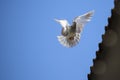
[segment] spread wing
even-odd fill
[[[60,23],[60,25],[64,28],[68,27],[69,25],[68,21],[66,20],[61,20],[55,19],[56,22]]]
[[[76,32],[79,33],[81,32],[85,24],[90,21],[92,16],[94,12],[95,11],[92,11],[88,12],[80,16],[76,17],[73,21],[73,24],[75,21],[76,25]]]

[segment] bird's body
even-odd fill
[[[70,24],[66,21],[68,20],[59,20],[55,19],[56,21],[60,23],[62,27],[61,36],[57,36],[59,41],[63,46],[68,47],[73,47],[74,46],[79,42],[81,33],[85,23],[88,23],[86,22],[90,21],[92,14],[93,16],[94,11],[91,11],[87,13],[77,17],[74,19],[72,25],[68,25]]]

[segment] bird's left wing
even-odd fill
[[[90,21],[92,16],[94,12],[94,10],[89,12],[88,12],[80,16],[77,17],[72,21],[76,23],[76,32],[79,33],[81,32],[85,24]]]
[[[55,19],[56,22],[60,23],[63,28],[65,28],[69,26],[70,26],[67,20],[61,20]]]

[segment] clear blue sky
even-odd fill
[[[108,21],[108,17],[111,16],[111,10],[114,6],[113,4],[113,0],[0,0],[0,80],[87,80],[87,74],[90,73],[90,68],[93,64],[92,60],[96,57],[95,53],[98,49],[98,44],[102,41],[101,36],[104,32],[104,27],[107,25]],[[61,19],[66,19],[71,23],[72,23],[72,19],[77,16],[81,15],[91,10],[95,10],[95,13],[91,21],[85,25],[81,38],[80,43],[76,46],[72,48],[66,48],[61,45],[58,41],[56,36],[60,35],[61,27],[59,24],[54,21],[54,18]]]

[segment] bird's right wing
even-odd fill
[[[92,16],[94,12],[95,11],[92,11],[88,12],[80,16],[77,17],[72,21],[76,23],[76,29],[77,33],[80,33],[82,30],[85,24],[90,21]]]

